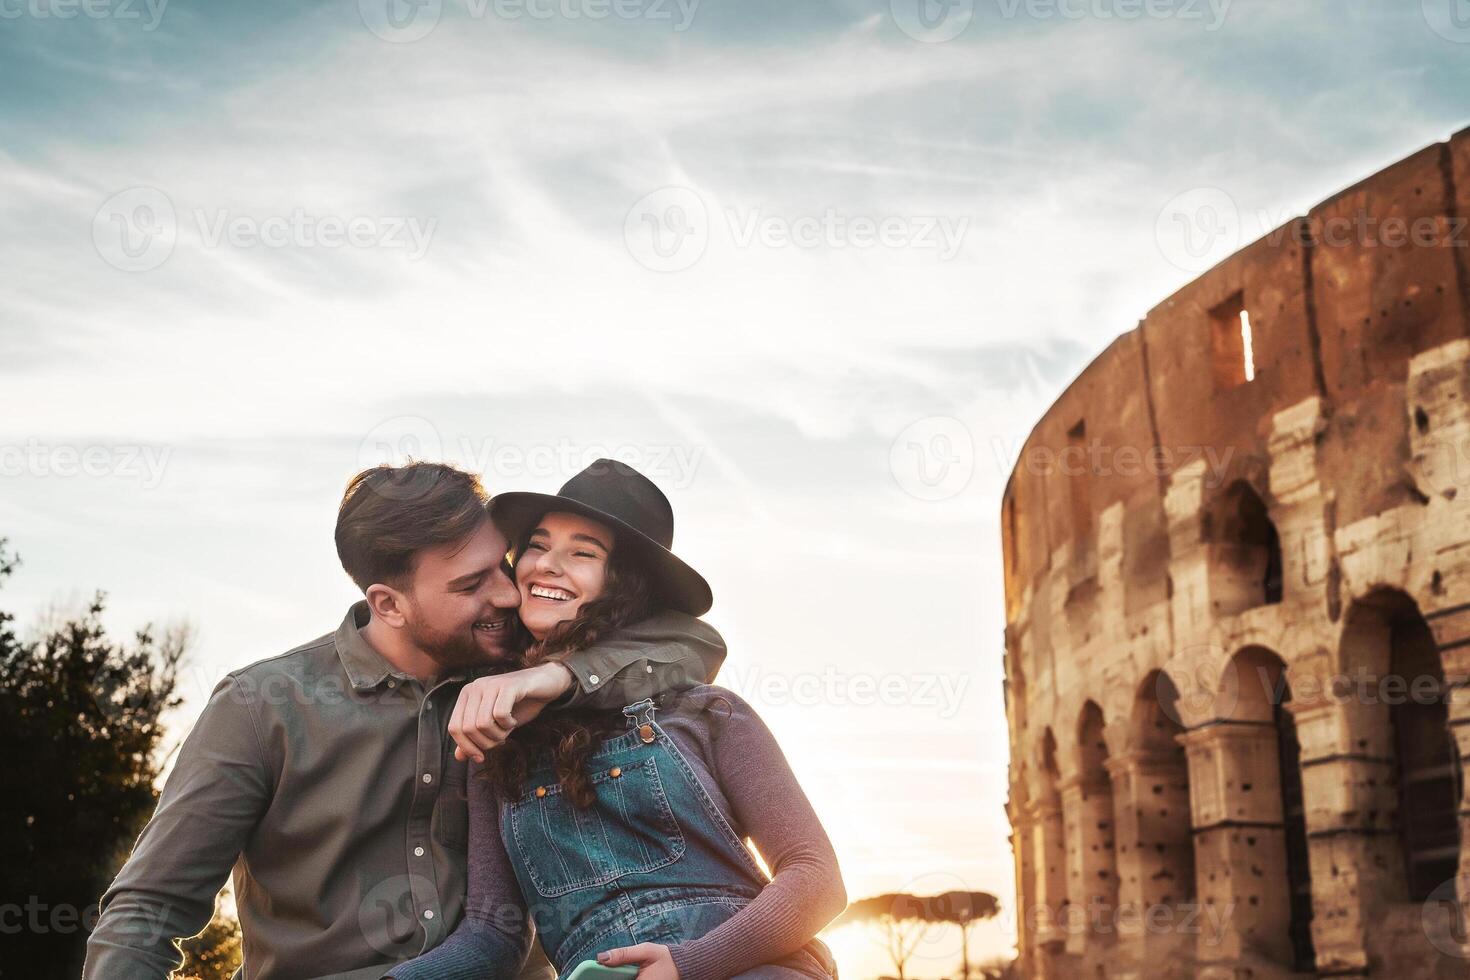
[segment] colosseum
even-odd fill
[[[1460,768],[1470,737],[1470,495],[1470,370],[1470,128],[1366,179],[1238,252],[1167,299],[1094,359],[1036,424],[1010,477],[1002,503],[1006,606],[1006,694],[1011,754],[1008,811],[1016,863],[1020,969],[1029,978],[1264,978],[1298,976],[1467,977],[1470,854],[1460,846],[1470,815]]]

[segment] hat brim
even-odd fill
[[[493,496],[489,506],[490,516],[498,528],[506,534],[513,549],[518,548],[523,538],[544,514],[555,511],[574,513],[610,526],[617,534],[616,548],[632,548],[652,579],[655,588],[666,606],[694,616],[704,615],[712,605],[712,590],[703,576],[673,553],[636,528],[598,509],[569,498],[551,494],[512,491]]]

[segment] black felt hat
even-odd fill
[[[707,612],[712,604],[712,591],[704,578],[671,551],[673,536],[673,513],[668,499],[650,479],[624,463],[606,458],[597,460],[567,481],[556,495],[527,492],[507,492],[494,496],[490,505],[490,516],[517,548],[543,515],[556,511],[574,513],[605,524],[617,533],[616,549],[632,548],[652,579],[655,587],[666,606],[697,616]]]

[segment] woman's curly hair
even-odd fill
[[[596,798],[586,760],[606,739],[627,727],[620,709],[568,709],[543,712],[525,725],[514,729],[504,744],[487,751],[483,775],[501,799],[515,799],[524,789],[532,760],[549,749],[556,774],[563,785],[566,798],[579,808],[590,807]],[[603,592],[597,599],[587,602],[575,618],[558,624],[541,642],[531,642],[522,656],[520,666],[529,667],[560,659],[590,646],[619,629],[649,616],[662,607],[652,581],[637,559],[636,549],[618,542],[609,556]],[[515,553],[523,555],[528,538]]]

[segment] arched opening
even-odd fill
[[[1087,941],[1110,942],[1116,937],[1111,918],[1117,906],[1118,894],[1114,823],[1114,793],[1107,765],[1108,751],[1104,735],[1103,711],[1096,702],[1089,700],[1083,707],[1077,727],[1078,751],[1078,778],[1067,804],[1069,827],[1069,897],[1089,916]]]
[[[1179,693],[1173,681],[1163,671],[1154,671],[1147,676],[1138,691],[1130,723],[1129,765],[1131,769],[1132,839],[1127,843],[1136,856],[1131,892],[1136,895],[1144,911],[1161,906],[1183,906],[1195,902],[1195,868],[1191,823],[1189,776],[1184,747],[1177,740],[1184,730],[1179,718]]]
[[[1044,731],[1042,743],[1042,771],[1046,779],[1048,787],[1054,791],[1059,777],[1059,771],[1056,756],[1057,749],[1055,737],[1052,731],[1049,727]]]
[[[1299,742],[1294,718],[1286,706],[1290,699],[1290,689],[1283,686],[1282,698],[1273,707],[1273,725],[1276,730],[1281,777],[1281,794],[1287,853],[1287,872],[1290,891],[1289,935],[1293,951],[1293,967],[1299,972],[1310,972],[1315,964],[1315,952],[1312,938],[1313,898]]]
[[[1210,544],[1210,583],[1212,604],[1217,615],[1235,615],[1257,606],[1279,603],[1283,595],[1283,565],[1279,537],[1262,498],[1248,482],[1237,479],[1215,500],[1205,515],[1205,532]]]
[[[1091,776],[1101,779],[1105,774],[1105,764],[1108,756],[1108,752],[1103,730],[1104,723],[1102,710],[1095,701],[1089,700],[1084,705],[1078,727],[1080,769],[1085,776]]]
[[[1040,747],[1039,771],[1040,777],[1039,795],[1036,805],[1036,821],[1033,856],[1037,870],[1037,941],[1040,946],[1050,948],[1050,953],[1058,953],[1066,938],[1065,925],[1069,911],[1066,884],[1066,851],[1062,810],[1060,798],[1056,739],[1050,727],[1043,731]]]
[[[1313,898],[1299,743],[1294,716],[1289,709],[1291,694],[1284,663],[1276,653],[1263,647],[1249,647],[1236,654],[1230,666],[1236,695],[1228,722],[1244,727],[1238,744],[1248,769],[1274,764],[1276,774],[1270,785],[1256,786],[1242,778],[1238,788],[1242,795],[1255,794],[1257,798],[1246,803],[1268,824],[1280,821],[1281,837],[1277,840],[1262,834],[1247,838],[1273,850],[1268,855],[1250,855],[1263,874],[1262,886],[1276,892],[1263,897],[1266,903],[1283,902],[1285,915],[1267,914],[1261,924],[1272,947],[1289,950],[1290,964],[1297,972],[1312,972],[1316,965],[1312,936]],[[1250,759],[1250,748],[1261,735],[1270,743],[1256,759]],[[1284,935],[1274,931],[1284,927]]]
[[[1458,930],[1462,915],[1455,892],[1461,849],[1459,813],[1462,790],[1461,760],[1449,725],[1449,693],[1438,646],[1414,599],[1397,589],[1381,588],[1354,602],[1347,612],[1342,640],[1341,668],[1346,677],[1367,679],[1357,686],[1372,696],[1359,707],[1357,741],[1374,747],[1388,798],[1383,801],[1394,817],[1389,828],[1396,833],[1383,856],[1386,873],[1377,886],[1380,901],[1408,903],[1403,914],[1430,929],[1428,911],[1432,905],[1443,910],[1442,925]],[[1432,938],[1430,946],[1444,948]]]
[[[1408,598],[1400,595],[1387,611],[1393,694],[1386,695],[1394,737],[1394,753],[1399,775],[1399,819],[1409,900],[1424,902],[1458,873],[1460,840],[1458,815],[1462,777],[1456,747],[1448,726],[1448,696],[1438,649],[1426,622]]]

